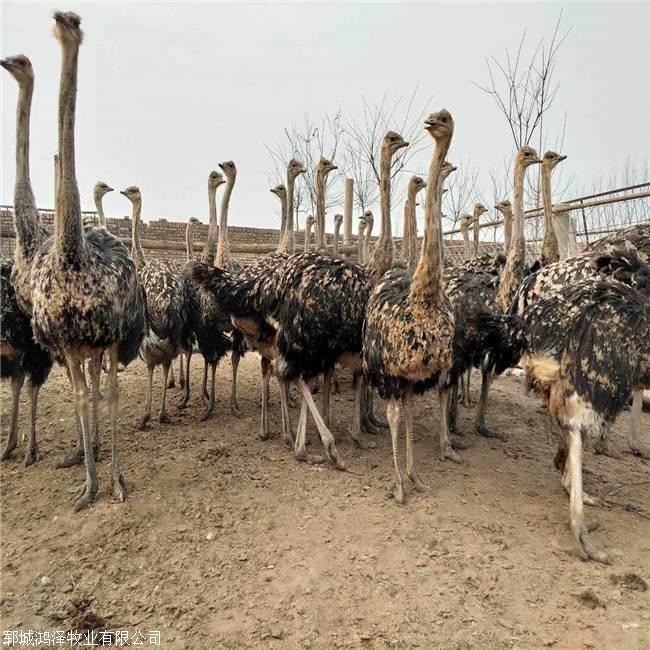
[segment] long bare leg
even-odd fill
[[[333,383],[332,388],[332,394],[340,394],[341,390],[340,383],[340,378],[338,370],[335,367],[333,370],[332,379]]]
[[[470,387],[471,369],[461,374],[462,394],[462,398],[461,402],[464,407],[469,408],[472,406],[470,392]]]
[[[261,357],[260,366],[262,376],[261,399],[261,419],[260,432],[259,436],[261,440],[268,440],[270,437],[268,413],[269,389],[272,369],[270,361],[265,357]]]
[[[38,452],[36,436],[36,430],[37,410],[38,398],[40,390],[40,386],[35,386],[30,384],[31,419],[30,428],[30,432],[24,460],[25,466],[28,466],[34,463],[38,458]]]
[[[379,419],[375,413],[374,408],[374,394],[375,392],[372,386],[368,386],[368,397],[367,401],[368,405],[368,417],[371,423],[377,428],[381,428],[385,429],[389,428],[388,423]]]
[[[174,388],[176,384],[175,379],[173,364],[171,365],[167,386],[169,389]],[[179,360],[180,371],[181,377],[182,375],[182,352],[179,356],[180,362]]]
[[[289,407],[289,388],[290,384],[283,380],[278,380],[280,387],[280,394],[282,418],[283,438],[289,446],[293,446],[295,442],[292,430],[292,428]]]
[[[581,432],[577,427],[573,426],[568,430],[569,442],[567,465],[570,475],[570,515],[571,527],[579,555],[585,559],[591,559],[605,563],[609,563],[608,555],[592,543],[589,538],[587,526],[585,524],[583,505],[582,474],[582,454],[583,448]]]
[[[449,436],[449,399],[450,389],[444,388],[439,390],[439,396],[441,420],[441,425],[439,433],[439,438],[440,460],[448,459],[460,464],[462,459],[452,448]]]
[[[389,489],[388,494],[389,498],[395,498],[396,502],[400,504],[404,504],[404,495],[403,478],[399,462],[399,449],[398,451],[399,439],[400,406],[398,401],[394,398],[390,398],[387,405],[387,417],[391,433],[393,455],[395,474],[394,479]]]
[[[119,393],[117,379],[118,366],[117,351],[117,347],[113,347],[108,351],[109,357],[108,400],[109,417],[111,429],[111,467],[112,487],[114,496],[121,502],[125,501],[127,494],[127,486],[119,466],[117,448],[117,420]]]
[[[57,469],[70,467],[80,465],[84,461],[83,441],[81,429],[81,424],[78,411],[75,406],[74,411],[75,423],[76,425],[78,438],[77,447],[68,453],[60,463],[56,465]],[[66,374],[72,390],[74,391],[74,387],[70,370],[67,364],[65,366]]]
[[[92,391],[91,395],[92,405],[92,420],[91,441],[96,461],[99,461],[100,442],[99,437],[99,408],[100,410],[99,400],[101,369],[104,358],[104,354],[100,357],[91,358],[88,365],[88,369]]]
[[[493,377],[491,372],[484,370],[482,373],[482,381],[480,399],[476,422],[476,432],[480,435],[485,437],[498,439],[503,441],[507,441],[508,437],[504,434],[496,431],[487,426],[486,421],[486,417],[489,393]]]
[[[294,448],[295,457],[299,460],[313,464],[319,464],[325,462],[325,457],[320,455],[308,454],[306,450],[306,440],[307,422],[308,406],[305,400],[302,400],[300,414]]]
[[[183,352],[179,356],[179,386],[184,389],[186,382],[186,373],[189,370],[184,370],[184,357]],[[190,349],[189,353],[188,362],[191,357],[192,352]]]
[[[180,353],[181,359],[185,354],[185,369],[184,378],[182,381],[181,385],[183,389],[183,397],[181,401],[178,405],[178,408],[182,409],[186,407],[190,398],[190,375],[191,365],[192,349]]]
[[[147,422],[151,419],[152,399],[153,378],[154,368],[156,368],[152,365],[148,365],[148,385],[147,390],[145,407],[145,411],[138,423],[138,428],[141,430],[145,429]]]
[[[207,389],[208,366],[209,366],[208,362],[204,360],[203,375],[201,393],[202,399],[207,406],[210,398]]]
[[[163,381],[162,394],[161,405],[158,418],[160,423],[170,423],[170,419],[167,412],[166,402],[167,384],[168,376],[171,364],[170,362],[163,365]]]
[[[24,383],[25,376],[21,375],[17,377],[12,377],[11,387],[12,389],[12,409],[7,443],[0,458],[3,461],[9,459],[17,444],[17,432],[19,413],[20,392]]]
[[[216,375],[217,363],[210,363],[210,393],[209,398],[206,409],[200,419],[202,421],[207,420],[211,415],[213,411],[215,403],[216,383]]]
[[[643,405],[643,388],[636,388],[633,395],[632,413],[630,448],[633,454],[645,459],[650,460],[650,447],[640,440],[641,424],[641,417]]]
[[[333,370],[330,369],[325,372],[323,376],[322,399],[322,413],[325,424],[329,427],[330,423],[329,409],[330,401],[331,383]]]
[[[237,384],[238,368],[241,356],[238,351],[233,351],[231,356],[232,370],[231,399],[231,411],[234,416],[239,417],[241,416],[241,411],[237,402]]]
[[[406,459],[407,475],[413,484],[415,489],[419,491],[424,491],[427,487],[419,478],[415,466],[413,432],[413,404],[411,398],[408,397],[402,400],[402,408],[404,409],[405,417],[406,439]]]
[[[72,354],[67,354],[66,359],[73,385],[76,406],[81,426],[86,474],[86,481],[84,487],[74,505],[74,510],[78,511],[88,506],[94,501],[98,488],[94,456],[92,448],[91,437],[89,429],[89,410],[88,389],[86,383],[83,366],[83,360]]]
[[[363,449],[376,448],[376,444],[373,442],[364,441],[361,431],[361,427],[363,403],[363,394],[365,391],[365,385],[362,376],[359,375],[354,378],[354,384],[355,396],[353,410],[353,419],[351,435],[356,446]]]
[[[333,436],[324,422],[314,402],[311,392],[309,388],[303,379],[299,379],[295,382],[302,395],[303,399],[307,404],[318,430],[327,458],[336,465],[338,469],[345,470],[345,465],[338,453]]]
[[[378,426],[371,416],[373,408],[371,402],[372,392],[372,388],[366,384],[362,374],[358,371],[354,376],[355,387],[356,383],[360,383],[362,387],[361,391],[361,417],[363,429],[368,433],[375,435],[383,433],[382,429]]]

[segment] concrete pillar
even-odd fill
[[[352,222],[353,200],[353,187],[354,183],[353,179],[349,178],[345,179],[344,210],[343,233],[343,244],[347,245],[351,244],[352,234]]]
[[[569,212],[564,212],[559,214],[554,214],[554,227],[558,243],[560,258],[562,260],[575,256],[577,253],[577,248],[575,224]]]

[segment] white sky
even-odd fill
[[[487,96],[471,84],[487,80],[484,58],[516,46],[525,27],[533,43],[550,34],[563,6],[563,25],[572,29],[561,51],[555,79],[562,84],[548,123],[558,130],[567,111],[564,172],[576,176],[572,195],[629,161],[644,166],[650,150],[650,3],[618,3],[291,4],[143,3],[13,3],[1,2],[2,57],[22,52],[31,58],[36,75],[31,134],[31,176],[39,207],[53,206],[52,156],[56,149],[56,117],[60,56],[52,31],[52,9],[77,10],[86,36],[81,50],[77,119],[77,170],[83,209],[93,209],[92,186],[100,178],[119,190],[136,183],[142,189],[144,220],[161,217],[177,220],[195,216],[207,222],[207,176],[220,160],[235,159],[239,173],[229,212],[231,225],[277,226],[279,202],[270,192],[266,175],[273,167],[264,146],[282,139],[283,128],[308,112],[315,119],[340,107],[348,115],[359,110],[361,96],[376,102],[387,92],[390,98],[408,97],[418,83],[422,100],[434,96],[429,110],[450,109],[457,124],[449,159],[456,163],[469,159],[480,168],[487,189],[487,170],[511,155],[512,145],[505,122]],[[2,143],[0,203],[13,203],[16,82],[2,69]],[[117,191],[106,196],[105,208],[109,217],[130,214],[130,204]],[[401,224],[401,206],[393,206],[394,228]],[[427,168],[429,149],[416,164]]]

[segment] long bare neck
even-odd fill
[[[294,217],[293,213],[294,207],[294,193],[295,179],[289,175],[287,177],[286,200],[286,205],[283,205],[283,213],[286,213],[284,229],[283,228],[282,237],[277,251],[290,254],[294,252]],[[307,232],[305,232],[305,246],[307,246]]]
[[[67,264],[72,264],[83,256],[85,251],[79,193],[76,179],[74,130],[76,105],[78,58],[78,45],[66,45],[62,47],[63,55],[59,95],[58,136],[58,148],[60,160],[60,182],[55,204],[55,235],[56,249],[61,260]]]
[[[407,262],[409,255],[409,246],[410,216],[409,198],[406,199],[404,206],[403,227],[402,242],[401,257],[402,261]]]
[[[16,232],[16,257],[22,255],[31,261],[40,243],[39,215],[37,211],[30,178],[29,159],[30,119],[33,90],[33,80],[20,83],[17,108],[16,133],[16,173],[14,193],[14,220]]]
[[[552,169],[544,164],[542,167],[542,190],[544,217],[544,236],[542,250],[542,264],[546,265],[560,260],[558,242],[554,227],[551,182]]]
[[[407,267],[412,273],[416,269],[419,256],[417,232],[416,207],[416,194],[410,195],[407,203],[408,207],[409,234],[408,241],[408,248]]]
[[[464,244],[465,252],[465,259],[468,260],[472,257],[471,251],[471,246],[469,238],[469,230],[467,226],[461,225],[461,231]]]
[[[317,251],[325,249],[324,234],[325,230],[325,176],[320,170],[316,176],[316,185],[315,189],[316,201],[316,218],[315,247]]]
[[[441,216],[442,194],[442,184],[439,179],[443,164],[451,141],[450,137],[436,139],[435,153],[430,164],[425,203],[425,223],[423,245],[419,260],[415,270],[410,292],[410,299],[432,305],[439,305],[444,297],[442,278]]]
[[[365,264],[365,241],[364,234],[361,228],[357,232],[358,261],[360,265]]]
[[[478,254],[479,248],[479,223],[478,218],[475,214],[475,218],[473,222],[473,241],[474,239],[473,255],[475,258]]]
[[[374,282],[378,281],[384,273],[388,271],[393,262],[394,248],[394,244],[392,236],[392,230],[390,209],[391,197],[390,193],[391,179],[391,152],[387,147],[382,149],[381,159],[380,192],[381,216],[380,234],[375,249],[373,257],[373,270]]]
[[[207,238],[202,252],[201,261],[212,266],[215,261],[218,230],[216,199],[216,187],[208,185],[209,218],[208,233]]]
[[[341,222],[337,220],[335,221],[333,241],[333,256],[339,256],[339,237]]]
[[[304,252],[308,252],[310,249],[311,227],[311,225],[306,225],[305,230]]]
[[[512,234],[512,227],[513,217],[512,212],[510,208],[506,208],[503,213],[504,223],[504,251],[506,255],[508,254],[511,246]]]
[[[506,311],[510,306],[518,288],[522,277],[525,258],[524,212],[523,203],[524,179],[526,169],[524,165],[518,164],[515,168],[513,206],[513,229],[510,246],[505,267],[501,275],[497,297],[497,304],[501,310]]]
[[[106,220],[103,209],[103,196],[99,194],[94,195],[94,200],[99,221],[99,226],[106,228]]]
[[[194,227],[189,225],[188,225],[186,229],[186,254],[188,262],[193,261],[194,257]]]
[[[370,224],[366,229],[365,235],[364,248],[364,258],[366,262],[370,262],[370,248],[372,231],[373,229]]]
[[[145,267],[146,261],[140,238],[141,208],[141,200],[133,202],[132,217],[132,244],[131,253],[137,270],[140,270]]]
[[[281,248],[284,238],[285,231],[287,226],[287,195],[281,193],[279,196],[281,203],[281,219],[280,238],[278,246],[278,252],[283,252]]]
[[[227,220],[228,218],[228,211],[230,199],[234,185],[234,177],[228,177],[225,189],[221,204],[221,211],[219,221],[219,227],[218,240],[215,264],[219,267],[227,267],[232,261],[229,244]]]

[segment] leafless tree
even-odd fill
[[[479,171],[469,160],[457,164],[457,171],[450,175],[446,183],[447,190],[443,198],[443,230],[454,230],[458,227],[461,215],[472,210],[474,203],[482,200],[478,185]]]

